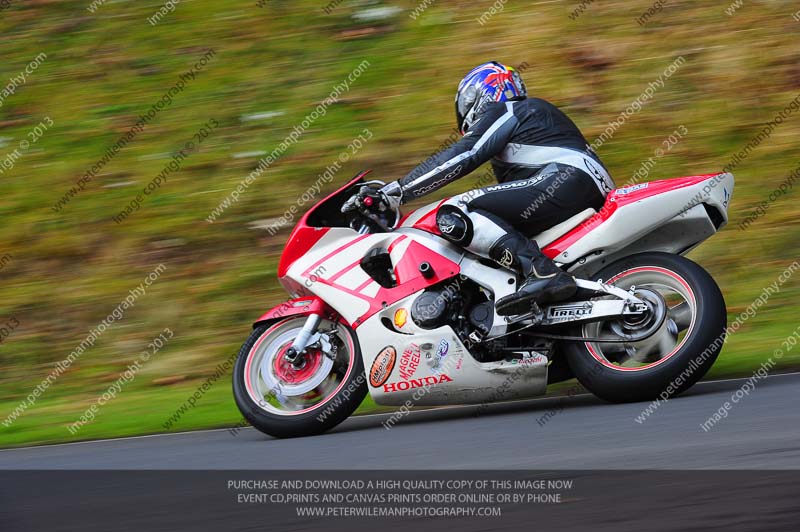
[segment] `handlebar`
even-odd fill
[[[372,208],[377,206],[371,197],[366,197],[363,202],[363,206],[358,207],[357,212],[369,221],[361,220],[357,230],[358,234],[365,234],[370,232],[370,221],[384,232],[390,232],[397,227],[402,216],[399,208],[391,208],[394,215],[394,221],[390,224],[381,215],[385,213]],[[360,185],[363,186],[375,186],[379,188],[385,186],[384,182],[377,180],[371,180]]]

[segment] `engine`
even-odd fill
[[[433,329],[447,325],[451,326],[463,343],[474,346],[480,343],[491,329],[493,318],[493,304],[485,290],[468,278],[461,276],[455,279],[429,288],[415,299],[411,307],[411,318],[420,328]]]

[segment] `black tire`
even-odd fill
[[[596,396],[611,402],[651,401],[660,396],[664,399],[680,394],[701,379],[714,363],[722,347],[727,318],[724,298],[714,279],[701,267],[692,261],[681,256],[658,252],[652,252],[631,256],[609,265],[596,275],[594,279],[611,280],[621,275],[620,280],[637,275],[655,275],[647,267],[668,270],[682,278],[689,286],[694,296],[696,309],[693,313],[692,323],[681,341],[671,353],[652,367],[648,366],[633,370],[612,369],[602,353],[584,342],[566,342],[563,347],[569,364],[579,382]],[[582,327],[574,330],[572,334],[582,335]]]
[[[367,393],[367,384],[357,338],[354,332],[343,324],[338,326],[352,340],[353,352],[349,354],[352,361],[349,372],[335,393],[319,404],[314,406],[307,412],[291,415],[272,413],[259,406],[251,397],[245,385],[245,370],[248,358],[254,345],[265,333],[291,321],[291,318],[257,326],[241,348],[233,370],[233,392],[236,404],[244,417],[253,427],[266,434],[279,438],[298,437],[316,435],[331,429],[349,417],[363,400]]]

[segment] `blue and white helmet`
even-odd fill
[[[469,72],[459,84],[456,96],[455,104],[458,126],[463,135],[474,124],[487,103],[494,102],[502,102],[527,96],[527,90],[518,71],[511,67],[492,61],[478,66]]]

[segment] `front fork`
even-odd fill
[[[336,358],[336,345],[332,343],[329,333],[321,333],[317,331],[322,320],[322,315],[313,313],[309,314],[301,330],[291,345],[286,351],[284,358],[296,367],[300,367],[305,363],[303,353],[310,347],[316,347],[320,349],[324,355],[332,359]],[[333,333],[334,329],[329,332]]]

